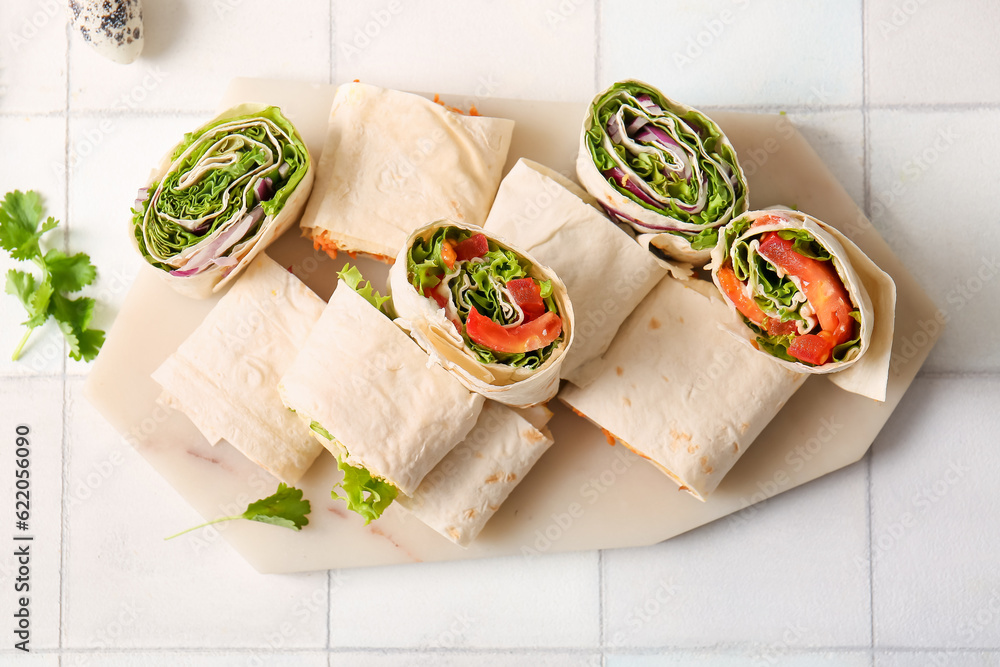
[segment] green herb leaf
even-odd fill
[[[38,225],[42,216],[42,205],[41,198],[34,190],[26,193],[16,190],[6,194],[0,208],[0,244],[15,260],[29,260],[41,255],[38,243],[42,234],[54,228],[59,223],[50,217],[38,230]]]
[[[307,516],[311,510],[311,506],[308,500],[304,500],[302,490],[280,483],[277,491],[269,497],[251,503],[241,517],[248,520],[257,521],[282,526],[295,530],[299,530],[309,522]]]
[[[33,275],[26,272],[14,269],[8,270],[5,290],[8,294],[17,296],[26,309],[30,309],[32,297],[35,290],[35,279]]]
[[[23,261],[30,260],[42,270],[41,280],[32,274],[17,269],[8,271],[5,289],[10,294],[18,297],[28,314],[28,319],[23,323],[28,329],[11,358],[17,360],[33,329],[43,325],[49,317],[55,318],[68,344],[70,358],[89,361],[96,357],[104,341],[104,331],[88,328],[93,316],[94,300],[90,298],[69,299],[63,294],[76,292],[93,282],[96,276],[96,269],[85,252],[70,256],[59,250],[51,249],[43,254],[40,245],[41,236],[56,227],[59,222],[50,217],[39,227],[43,212],[41,197],[34,191],[26,192],[14,191],[6,194],[0,205],[0,244],[14,259]]]
[[[261,522],[284,527],[297,531],[309,523],[307,516],[311,510],[310,502],[303,499],[303,492],[299,489],[280,483],[276,492],[270,496],[250,503],[242,514],[218,518],[185,530],[163,539],[168,540],[209,525],[226,521],[240,519]]]
[[[79,253],[69,256],[59,250],[51,249],[44,254],[44,262],[48,269],[51,276],[53,289],[58,292],[76,292],[93,282],[96,277],[96,269],[90,260],[89,256],[84,253]]]

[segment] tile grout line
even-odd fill
[[[332,85],[335,81],[336,75],[335,48],[336,23],[335,20],[335,0],[330,0],[329,5],[329,56],[328,83]]]
[[[66,504],[68,481],[68,430],[67,407],[68,398],[67,347],[64,339],[62,347],[63,353],[62,357],[61,458],[59,570],[59,609],[57,619],[57,645],[60,651],[58,662],[61,664],[64,645],[64,601],[66,589],[65,572],[66,560]],[[72,24],[68,20],[64,31],[65,43],[65,74],[64,141],[63,185],[64,191],[64,251],[69,254],[69,240],[71,225],[69,218],[70,202],[70,171],[70,104],[71,98],[70,57]]]
[[[601,43],[602,23],[601,19],[602,13],[602,9],[601,0],[594,0],[595,51],[594,64],[594,94],[601,90],[600,86],[602,71],[602,52]]]
[[[868,48],[867,11],[866,0],[860,1],[861,60],[862,70],[862,104],[861,108],[862,122],[863,178],[863,206],[866,217],[871,221],[871,158],[870,153],[869,94]],[[867,550],[869,587],[869,621],[870,665],[875,666],[875,636],[874,585],[873,540],[873,505],[872,501],[873,475],[873,449],[869,448],[866,454],[866,482],[867,528],[868,546]]]
[[[894,104],[838,104],[816,105],[741,103],[698,105],[702,111],[771,114],[783,112],[790,114],[818,114],[853,111],[869,112],[874,111],[925,113],[1000,112],[1000,103],[952,103],[930,104],[904,103]],[[166,116],[201,117],[217,113],[212,109],[176,108],[156,108],[120,110],[101,108],[86,108],[74,110],[72,115],[77,118],[145,118]],[[65,110],[45,111],[0,110],[0,119],[24,119],[57,118],[67,115]],[[595,88],[598,84],[600,67],[595,67]],[[335,80],[336,66],[332,66],[330,80]]]
[[[605,621],[606,617],[604,609],[606,600],[605,591],[604,568],[604,549],[599,549],[597,555],[597,578],[598,600],[598,645],[601,651],[602,665],[604,665],[605,657],[606,633]]]
[[[326,572],[327,586],[326,624],[325,630],[326,638],[325,643],[327,654],[332,650],[332,634],[331,630],[332,618],[332,609],[333,597],[332,582],[333,580],[331,572],[328,568]]]

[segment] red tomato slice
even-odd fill
[[[844,286],[834,269],[831,261],[822,261],[804,256],[795,251],[792,241],[782,239],[776,232],[768,232],[763,235],[759,248],[760,255],[785,272],[798,278],[807,299],[816,312],[822,331],[829,335],[833,345],[838,345],[851,339],[855,321],[850,315],[852,309],[850,299]]]
[[[455,247],[456,260],[461,261],[484,256],[489,251],[488,241],[484,234],[478,233],[458,243]]]
[[[788,354],[800,361],[818,365],[826,364],[833,349],[834,345],[828,336],[824,336],[825,331],[819,334],[807,334],[799,336],[792,341],[788,348]]]
[[[508,329],[480,314],[473,306],[469,312],[466,324],[466,332],[471,340],[494,351],[504,353],[522,353],[540,349],[553,342],[562,331],[562,320],[555,312],[547,312],[529,323]]]
[[[751,224],[750,228],[753,228],[775,223],[779,224],[786,221],[784,219],[774,215],[765,215],[758,218]]]
[[[448,301],[447,297],[441,294],[438,288],[441,283],[440,277],[434,286],[424,286],[422,293],[423,296],[434,300],[440,308],[445,308]]]
[[[545,304],[541,294],[540,284],[530,277],[514,279],[507,282],[506,287],[510,292],[515,302],[522,310],[524,314],[524,323],[530,322],[544,314],[546,310]]]
[[[766,325],[767,332],[771,335],[798,335],[798,328],[796,320],[792,319],[782,322],[780,320],[772,318],[768,318]]]

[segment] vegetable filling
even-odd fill
[[[612,87],[592,105],[592,126],[586,131],[585,140],[598,171],[615,190],[642,207],[662,216],[662,222],[640,221],[612,209],[609,213],[645,231],[674,233],[686,237],[694,250],[710,249],[717,242],[717,228],[746,209],[746,185],[738,167],[735,153],[716,124],[696,110],[677,110],[656,90],[635,82],[620,82]]]
[[[441,227],[428,238],[414,243],[407,256],[408,279],[415,289],[442,309],[461,335],[467,346],[481,363],[538,369],[548,359],[562,340],[562,320],[555,302],[551,281],[539,281],[529,275],[531,266],[512,251],[501,247],[483,234],[454,227]]]
[[[723,241],[731,253],[716,273],[722,290],[741,314],[747,324],[757,335],[756,343],[775,357],[812,366],[848,360],[860,350],[860,312],[853,303],[837,271],[831,254],[804,229],[784,229],[753,234],[750,228],[782,221],[774,216],[763,216],[754,222],[747,218],[738,219],[727,229]]]

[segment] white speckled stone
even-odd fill
[[[144,31],[142,23],[142,9],[141,0],[70,0],[69,6],[72,13],[72,23],[81,33],[85,41],[89,44],[101,55],[115,62],[127,65],[137,59],[144,45]]]

